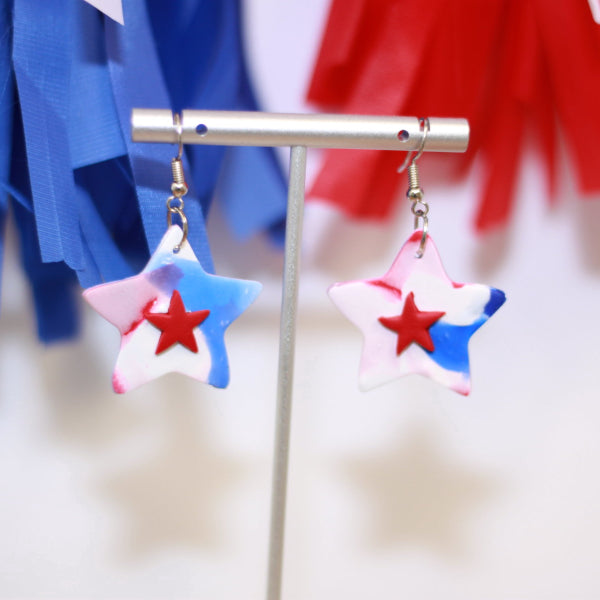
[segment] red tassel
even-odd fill
[[[459,174],[467,171],[476,153],[481,153],[486,174],[475,220],[476,228],[483,231],[503,224],[510,218],[514,188],[526,129],[534,132],[545,164],[551,196],[556,188],[556,114],[565,133],[583,191],[600,191],[600,170],[593,146],[600,132],[600,27],[593,22],[588,5],[582,0],[571,2],[549,2],[545,0],[410,0],[334,0],[308,95],[309,100],[334,106],[341,111],[359,114],[399,114],[421,116],[457,116],[469,119],[471,126],[470,150],[457,161]],[[329,151],[309,195],[334,204],[357,218],[386,218],[392,209],[400,180],[395,169],[403,158],[392,152]]]

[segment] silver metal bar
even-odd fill
[[[290,162],[283,284],[280,332],[279,367],[273,463],[270,534],[266,600],[280,600],[281,596],[284,541],[287,486],[288,460],[289,454],[296,325],[299,280],[299,270],[303,217],[307,148],[302,146],[291,147]]]
[[[423,134],[417,117],[404,117],[316,114],[286,114],[233,111],[182,110],[182,140],[183,144],[262,146],[303,146],[307,147],[369,149],[407,151],[419,149]],[[178,138],[171,111],[167,109],[138,109],[132,110],[132,139],[136,142],[152,142],[177,143]],[[424,150],[440,152],[465,152],[469,137],[469,123],[464,119],[429,117],[430,125]]]

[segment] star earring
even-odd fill
[[[82,293],[86,301],[102,316],[118,328],[121,335],[121,344],[113,375],[113,389],[118,393],[123,393],[169,372],[178,372],[220,388],[226,387],[229,381],[229,368],[224,339],[225,330],[257,297],[262,287],[258,282],[219,277],[206,272],[200,264],[187,240],[188,222],[184,212],[184,197],[188,190],[183,173],[180,117],[176,114],[174,122],[179,132],[179,153],[172,161],[173,182],[171,188],[172,194],[167,201],[167,231],[142,272],[126,279],[89,288]],[[181,225],[173,222],[175,217]]]
[[[430,123],[426,119],[421,121],[423,129],[422,145],[416,155],[409,154],[400,172],[408,165],[409,185],[407,196],[411,202],[415,230],[402,247],[390,269],[381,278],[337,283],[328,288],[329,296],[342,313],[362,331],[364,339],[359,378],[359,385],[362,390],[368,390],[410,373],[417,373],[428,377],[463,395],[469,394],[471,386],[468,350],[469,339],[498,309],[505,301],[505,294],[500,290],[480,284],[466,284],[453,282],[444,270],[438,251],[428,233],[428,205],[423,199],[416,162],[423,151]]]

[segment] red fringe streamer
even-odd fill
[[[333,0],[324,36],[308,94],[309,101],[347,113],[461,117],[469,119],[472,133],[468,152],[458,159],[458,173],[464,173],[478,152],[483,157],[484,181],[474,225],[481,232],[506,223],[511,211],[515,183],[526,129],[535,133],[547,170],[551,199],[556,187],[555,174],[557,139],[559,127],[566,140],[582,193],[600,191],[600,155],[594,142],[600,138],[600,26],[593,21],[587,0],[426,0]],[[310,194],[333,204],[356,218],[384,218],[390,213],[400,180],[397,174],[398,157],[396,152],[329,150]]]

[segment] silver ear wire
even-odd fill
[[[420,180],[417,161],[423,154],[428,134],[430,127],[429,118],[419,120],[423,133],[420,145],[418,149],[415,153],[409,152],[406,157],[402,165],[398,168],[398,172],[402,172],[408,168],[409,187],[406,194],[408,198],[412,203],[411,210],[414,216],[414,228],[418,229],[421,220],[423,233],[419,247],[416,253],[417,258],[421,258],[424,254],[427,240],[429,205],[423,200],[424,192],[420,185]]]
[[[172,224],[172,219],[173,215],[177,215],[181,221],[182,231],[182,238],[173,250],[176,253],[180,251],[188,235],[188,221],[183,211],[184,207],[183,196],[187,195],[188,189],[184,174],[182,160],[183,151],[182,134],[182,126],[179,114],[175,113],[173,117],[173,121],[178,137],[178,151],[177,156],[172,159],[171,166],[173,181],[171,185],[171,190],[172,194],[167,200],[167,221],[169,228]]]
[[[427,139],[428,134],[430,130],[430,123],[428,118],[420,118],[419,121],[420,127],[423,131],[423,135],[419,147],[416,151],[411,151],[407,152],[405,159],[396,172],[400,173],[404,172],[408,168],[409,162],[413,164],[420,158],[424,151]],[[413,152],[415,152],[414,157]]]
[[[178,150],[177,159],[181,159],[183,152],[183,146],[182,137],[183,129],[179,113],[173,113],[173,123],[176,129],[177,136],[178,140]]]

